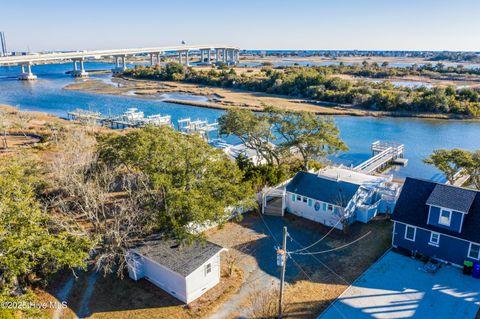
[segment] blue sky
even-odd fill
[[[244,49],[367,49],[416,50],[459,50],[480,51],[480,0],[474,0],[316,0],[277,1],[267,0],[221,0],[171,0],[167,1],[157,0],[85,0],[81,1],[55,0],[0,0],[0,30],[5,32],[9,50],[19,50],[98,49],[150,46],[177,45],[182,39],[192,44],[222,43],[236,45]]]

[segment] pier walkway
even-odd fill
[[[354,167],[354,170],[364,173],[368,174],[383,168],[388,164],[393,163],[402,165],[406,165],[408,161],[404,157],[404,145],[402,144],[391,142],[375,141],[377,142],[372,143],[371,150],[372,148],[372,157],[366,161]]]

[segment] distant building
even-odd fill
[[[144,278],[151,282],[176,298],[188,304],[198,298],[211,288],[220,283],[220,253],[226,249],[209,241],[201,242],[196,242],[191,245],[179,245],[176,241],[162,238],[158,236],[154,236],[149,238],[142,244],[133,248],[128,252],[127,259],[128,270],[130,278],[137,280]]]
[[[392,243],[393,247],[403,249],[457,265],[463,265],[465,260],[476,261],[480,260],[480,192],[468,189],[411,178],[407,178],[404,185],[393,214],[394,226]]]
[[[285,208],[287,212],[339,229],[356,221],[367,223],[379,213],[392,213],[398,193],[398,186],[391,182],[391,177],[381,177],[365,174],[341,167],[329,167],[316,173],[300,172],[286,185],[285,200]]]

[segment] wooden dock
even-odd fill
[[[372,151],[372,157],[366,161],[354,167],[354,170],[364,173],[368,174],[377,171],[386,167],[387,165],[392,164],[401,165],[405,166],[408,162],[408,160],[404,158],[404,145],[402,144],[391,142],[375,141],[377,142],[372,143],[371,149]]]
[[[82,122],[95,123],[101,122],[101,121],[105,119],[106,118],[102,116],[100,112],[95,112],[88,110],[81,109],[77,109],[74,111],[68,112],[66,117],[70,120],[74,120]]]

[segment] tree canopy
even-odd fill
[[[212,148],[198,136],[186,135],[179,133],[168,127],[148,127],[121,135],[114,134],[98,137],[99,160],[109,165],[124,167],[127,171],[145,174],[148,178],[148,182],[138,187],[145,191],[145,205],[154,215],[157,221],[157,229],[178,238],[189,238],[192,225],[214,222],[223,223],[232,213],[232,209],[241,206],[247,208],[254,206],[253,190],[248,183],[243,182],[242,173],[234,162],[228,160],[222,151]]]
[[[448,182],[453,185],[460,176],[465,175],[469,175],[469,179],[473,186],[480,190],[480,150],[473,152],[460,149],[445,150],[445,149],[434,150],[434,152],[423,162],[434,166],[438,169],[443,172]]]
[[[314,161],[322,161],[327,156],[341,151],[345,151],[348,149],[346,145],[339,136],[340,132],[331,118],[322,117],[310,112],[285,110],[282,109],[269,107],[266,110],[269,121],[273,128],[274,132],[280,136],[278,146],[283,153],[296,152],[300,155],[303,161],[303,168],[308,169],[309,162]]]
[[[341,151],[348,150],[346,145],[339,136],[339,131],[332,119],[320,116],[310,112],[284,110],[267,106],[264,113],[256,114],[249,110],[236,108],[229,110],[219,118],[220,134],[237,136],[246,146],[256,151],[258,155],[265,159],[268,165],[279,165],[282,161],[296,156],[300,158],[303,164],[303,169],[307,169],[310,162],[315,161],[319,162],[324,161],[326,156]]]
[[[49,214],[45,211],[37,198],[36,191],[41,182],[38,176],[33,175],[31,167],[14,163],[21,160],[11,158],[9,162],[4,162],[0,167],[0,260],[1,278],[5,284],[1,286],[3,295],[8,295],[15,289],[21,289],[31,282],[32,278],[41,278],[65,267],[73,268],[84,267],[93,243],[80,232],[76,233],[68,231],[62,226]]]

